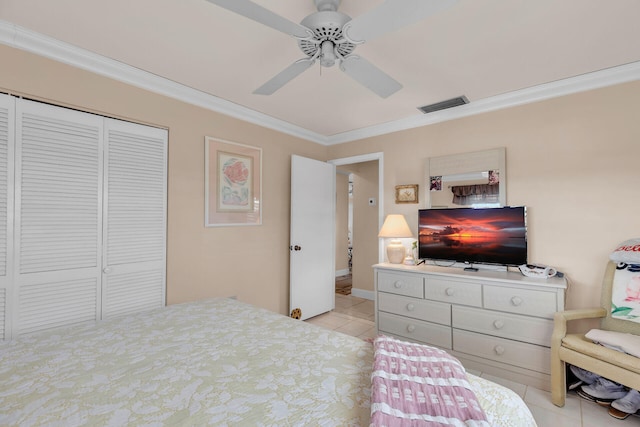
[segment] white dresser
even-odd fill
[[[393,264],[379,264],[374,266],[376,289],[376,324],[378,332],[447,349],[469,369],[498,376],[546,390],[550,389],[550,342],[554,312],[564,310],[566,283],[565,278],[537,279],[528,278],[517,272],[480,271],[468,272],[462,269],[430,266],[408,266]]]

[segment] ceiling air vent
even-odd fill
[[[461,96],[447,100],[424,106],[423,106],[417,108],[425,114],[454,107],[470,103],[466,96]]]

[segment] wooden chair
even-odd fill
[[[615,262],[609,262],[604,277],[601,298],[601,307],[597,308],[569,310],[555,313],[554,328],[551,340],[551,380],[552,402],[557,406],[564,407],[566,392],[566,363],[571,364],[587,370],[631,388],[640,390],[640,358],[595,344],[583,334],[567,334],[567,322],[572,320],[594,318],[601,318],[599,329],[640,335],[640,323],[611,318],[611,296],[614,274],[616,270]]]

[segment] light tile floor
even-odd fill
[[[640,426],[640,417],[631,416],[624,420],[618,420],[608,415],[606,408],[601,407],[594,403],[585,401],[572,392],[567,395],[566,403],[563,408],[559,408],[551,403],[550,393],[505,379],[470,370],[469,372],[500,384],[511,389],[521,396],[530,409],[539,427],[601,427],[618,426],[623,427]],[[348,295],[336,294],[336,307],[334,311],[306,320],[310,323],[364,339],[376,337],[375,327],[374,306],[373,301]]]

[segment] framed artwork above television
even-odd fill
[[[506,206],[506,174],[505,147],[473,152],[456,154],[429,158],[425,165],[425,202],[427,208],[493,207]]]

